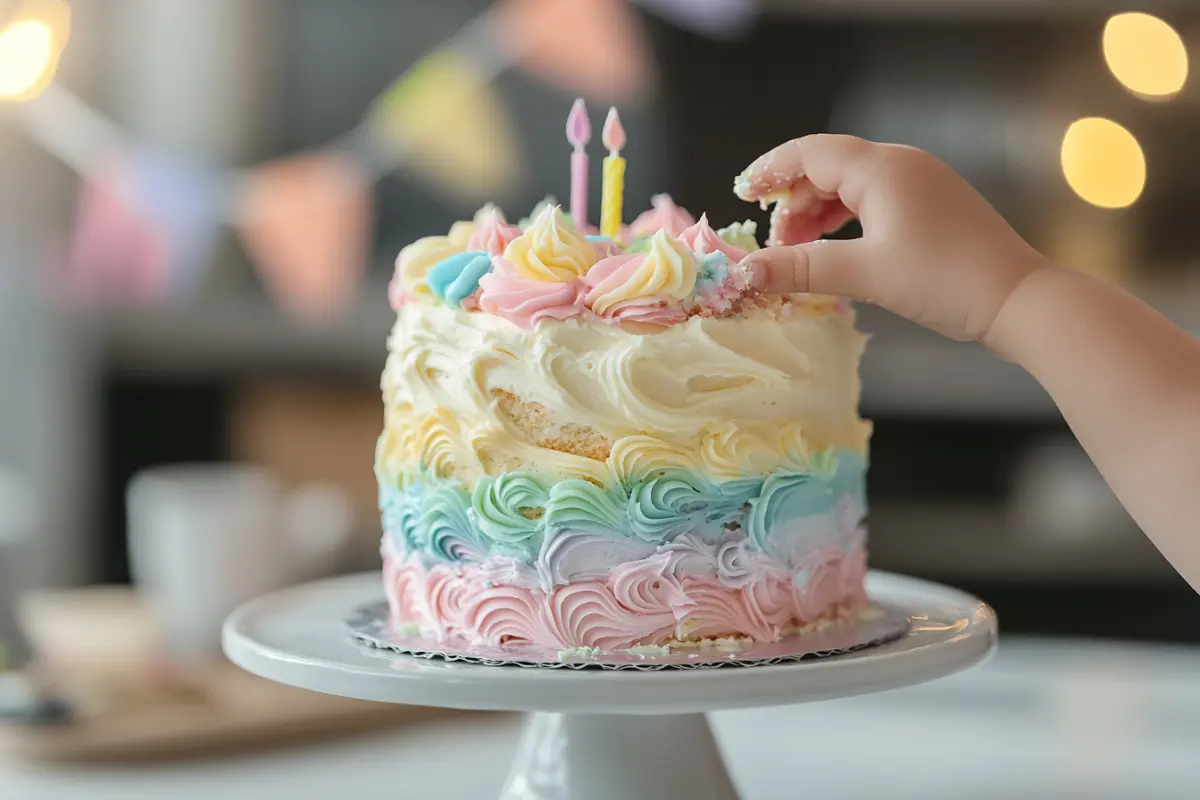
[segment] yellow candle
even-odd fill
[[[624,180],[626,160],[619,156],[610,155],[603,160],[603,182],[600,232],[602,236],[617,240],[622,225]]]
[[[603,128],[602,140],[609,153],[603,162],[603,175],[600,235],[616,240],[618,238],[623,220],[623,202],[624,180],[626,160],[619,155],[626,142],[626,136],[615,108],[611,108]]]

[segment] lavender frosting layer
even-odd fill
[[[841,451],[816,458],[812,472],[779,471],[766,477],[717,482],[679,471],[662,471],[625,487],[601,488],[583,480],[563,480],[551,485],[531,474],[517,472],[483,480],[470,492],[458,483],[423,473],[396,489],[381,483],[380,498],[388,554],[427,569],[440,565],[478,567],[491,582],[544,590],[584,580],[604,580],[620,565],[659,556],[669,560],[672,571],[718,578],[732,586],[751,582],[769,567],[794,573],[812,551],[834,546],[846,550],[863,539],[865,460],[857,452]]]

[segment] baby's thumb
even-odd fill
[[[847,240],[819,240],[798,245],[766,248],[750,254],[743,262],[752,270],[754,288],[765,293],[779,294],[806,293],[838,295],[857,300],[869,299],[870,287],[866,249],[862,239]]]

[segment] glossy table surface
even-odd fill
[[[880,694],[781,708],[714,713],[714,728],[740,791],[750,800],[784,800],[801,781],[808,795],[833,800],[1067,800],[1071,798],[1169,800],[1200,797],[1200,650],[1015,639],[1008,637],[994,658],[977,668],[937,682]],[[181,800],[258,798],[268,789],[292,800],[328,798],[344,794],[470,800],[494,796],[503,782],[520,730],[515,716],[497,715],[237,759],[129,768],[42,769],[0,762],[0,797],[24,800]]]

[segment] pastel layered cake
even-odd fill
[[[396,629],[466,646],[482,644],[580,650],[655,652],[716,642],[770,642],[852,618],[866,606],[865,472],[869,425],[858,417],[858,366],[864,343],[848,304],[827,296],[757,296],[741,260],[758,246],[751,221],[716,230],[660,195],[651,209],[612,239],[588,234],[549,202],[517,226],[491,207],[443,235],[419,240],[400,253],[390,295],[397,314],[382,382],[387,422],[375,457],[383,522],[384,584]]]

